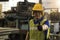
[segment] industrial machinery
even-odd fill
[[[59,23],[60,25],[59,21],[60,23],[60,13],[58,12],[58,8],[47,8],[45,9],[50,10],[50,12],[49,17],[50,15],[49,20],[51,21],[50,26],[50,40],[60,40],[60,35],[59,37],[60,33],[60,28],[59,30],[60,26]]]
[[[60,18],[60,13],[58,12],[52,12],[50,15],[50,17],[51,21],[58,22],[59,22]],[[54,21],[54,19],[55,19],[55,20]]]
[[[11,34],[9,35],[9,38],[11,38],[12,39],[13,38],[13,40],[16,40],[16,39],[14,39],[14,37],[11,36],[19,36],[18,39],[19,40],[20,37],[20,40],[25,40],[27,32],[29,31],[29,21],[32,15],[31,14],[32,13],[32,8],[35,3],[30,3],[30,2],[27,2],[27,0],[24,1],[24,2],[19,2],[17,3],[17,7],[12,7],[10,11],[3,12],[6,16],[5,16],[5,27],[10,27],[11,28],[12,27],[12,28],[18,28],[19,29],[19,34],[18,35],[15,34],[15,35],[14,34],[13,35]],[[20,35],[20,36],[19,35]]]
[[[32,10],[32,8],[35,3],[31,3],[27,2],[27,0],[24,1],[26,2],[18,2],[17,5],[17,11],[18,13],[17,14],[19,18],[18,22],[21,22],[17,24],[19,25],[17,26],[21,29],[20,31],[21,33],[20,32],[21,36],[21,40],[25,40],[27,32],[29,31],[29,19],[30,19],[32,15],[31,16]]]

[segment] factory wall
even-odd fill
[[[1,5],[2,3],[2,11],[6,11],[11,9],[11,7],[17,6],[17,2],[19,1],[23,2],[25,0],[10,0],[7,2],[0,2]],[[57,5],[56,1],[58,1],[60,0],[53,0],[55,1],[49,0],[50,1],[46,0],[42,0],[43,4],[43,5],[45,8],[59,8],[60,6],[58,7],[57,6]],[[40,1],[38,0],[28,0],[26,1],[38,3]],[[58,2],[58,3],[59,3],[60,2]]]
[[[25,0],[10,0],[6,2],[0,2],[1,5],[2,3],[2,12],[5,11],[12,9],[10,8],[16,6],[17,6],[17,2],[21,1],[22,2]],[[34,2],[38,3],[39,0],[27,0],[30,2]]]
[[[0,4],[2,4],[2,13],[4,11],[10,10],[12,6],[13,7],[13,6],[17,6],[17,3],[19,0],[10,0],[6,2],[0,2]],[[24,0],[22,0],[23,2]],[[21,0],[20,0],[21,1]]]

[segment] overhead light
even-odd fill
[[[39,0],[26,0],[29,2],[35,3],[39,3]]]
[[[57,0],[56,3],[56,5],[59,9],[60,7],[60,0]]]
[[[57,11],[60,12],[60,9]]]

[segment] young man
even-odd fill
[[[38,4],[35,4],[32,10],[33,10],[32,13],[32,15],[34,18],[30,20],[29,25],[30,23],[30,29],[29,36],[29,40],[47,40],[48,36],[46,35],[50,33],[48,32],[49,30],[50,29],[48,20],[45,18],[44,17],[43,8],[41,4],[37,3]]]

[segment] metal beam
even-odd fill
[[[38,0],[40,1],[38,2],[42,4],[42,0]]]

